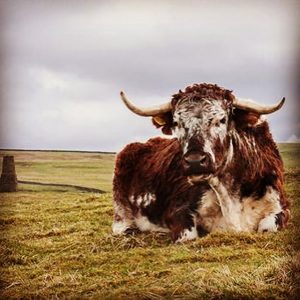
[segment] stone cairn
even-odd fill
[[[16,192],[17,190],[17,178],[15,168],[14,156],[3,156],[2,172],[0,180],[0,192]]]

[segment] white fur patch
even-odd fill
[[[136,198],[136,204],[139,206],[141,206],[142,201],[143,203],[143,198],[144,197],[140,196]]]
[[[268,216],[273,216],[281,212],[280,200],[278,192],[269,186],[266,193],[261,199],[245,198],[243,200],[242,225],[245,228],[254,228],[251,230],[258,230],[260,222],[264,219],[270,217]]]
[[[127,211],[124,207],[115,202],[114,203],[114,209],[115,219],[112,225],[112,228],[113,234],[118,235],[122,234],[128,229],[132,227],[133,222],[133,218],[131,214],[131,211]]]
[[[198,233],[196,227],[192,227],[189,231],[189,229],[185,229],[182,233],[180,237],[176,240],[176,243],[180,243],[195,239],[198,237]]]
[[[210,181],[210,185],[212,189],[215,193],[223,218],[222,222],[226,223],[223,226],[225,225],[228,230],[241,231],[241,223],[240,219],[241,213],[241,204],[239,200],[234,198],[230,195],[229,194],[225,186],[220,182],[219,182],[218,178],[212,178]]]
[[[258,232],[266,232],[264,231],[271,232],[276,232],[277,230],[276,221],[276,217],[273,213],[273,215],[270,215],[260,221],[258,228]]]
[[[167,228],[161,227],[155,224],[151,223],[147,217],[145,216],[140,215],[135,219],[135,223],[139,230],[144,231],[148,231],[165,232],[169,232],[169,229]]]
[[[135,199],[133,195],[129,196],[129,200],[132,204],[133,203],[135,202]]]
[[[227,122],[220,122],[224,117],[226,119],[227,113],[222,106],[220,101],[212,99],[204,99],[200,104],[192,101],[188,101],[176,107],[176,111],[173,116],[174,122],[179,124],[173,128],[173,132],[178,139],[182,146],[183,154],[186,154],[188,150],[191,137],[202,136],[205,142],[203,146],[203,151],[211,156],[213,163],[215,162],[215,155],[213,151],[213,145],[218,138],[222,143],[228,134],[227,129]]]
[[[112,226],[112,228],[113,234],[118,235],[125,233],[126,230],[130,228],[131,228],[132,222],[131,222],[128,220],[123,220],[121,221],[115,221]]]
[[[156,201],[156,195],[152,193],[147,193],[140,195],[135,198],[132,194],[129,198],[129,201],[133,204],[135,204],[140,207],[146,207],[150,205],[152,203]]]
[[[230,143],[229,148],[227,154],[225,166],[226,166],[231,163],[231,160],[232,162],[234,152],[233,147],[232,141],[230,138]]]
[[[184,128],[182,127],[179,128],[177,125],[173,130],[173,134],[177,137],[178,140],[180,140],[184,138],[185,132]]]
[[[276,231],[277,229],[275,222],[275,215],[281,211],[281,209],[278,192],[269,186],[266,194],[260,199],[255,199],[251,197],[245,198],[240,201],[240,199],[229,195],[225,186],[214,178],[210,181],[213,189],[205,193],[202,198],[202,202],[198,210],[200,217],[196,222],[210,232],[221,230],[248,231],[261,231],[265,230],[270,231]]]

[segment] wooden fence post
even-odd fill
[[[0,192],[16,192],[17,190],[17,179],[15,167],[14,156],[4,156],[3,159],[2,169],[2,173],[0,179]]]

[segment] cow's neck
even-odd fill
[[[278,180],[282,183],[282,168],[283,170],[281,159],[278,151],[273,152],[277,147],[273,140],[266,123],[266,125],[261,127],[256,130],[240,131],[232,131],[230,135],[230,146],[226,159],[231,158],[230,162],[226,161],[226,164],[224,172],[224,180],[230,185],[234,185],[237,189],[242,185],[247,185],[247,183],[260,182],[266,178],[274,177],[274,180]]]

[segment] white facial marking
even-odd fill
[[[173,128],[173,132],[181,144],[184,154],[188,153],[189,144],[192,138],[197,136],[201,137],[204,141],[203,149],[199,149],[210,155],[212,159],[213,163],[215,163],[215,155],[213,151],[214,143],[218,140],[223,143],[228,133],[227,130],[227,116],[228,112],[222,107],[222,101],[211,99],[203,99],[199,102],[191,100],[181,103],[177,105],[173,118],[174,122],[178,124]]]

